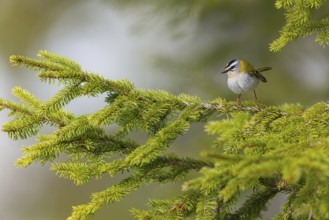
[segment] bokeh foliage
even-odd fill
[[[283,10],[285,17],[285,24],[280,31],[280,37],[272,42],[269,47],[271,51],[278,52],[288,43],[298,39],[312,34],[316,34],[316,38],[315,41],[320,44],[318,45],[325,46],[329,44],[329,35],[328,31],[329,27],[329,17],[327,13],[327,9],[326,0],[307,0],[303,1],[299,0],[275,0],[275,7],[279,10]],[[147,3],[154,6],[155,10],[170,13],[177,19],[183,19],[187,16],[194,16],[202,19],[207,16],[212,12],[221,7],[232,4],[236,6],[239,2],[242,6],[245,4],[250,4],[250,1],[244,2],[238,1],[216,0],[210,0],[176,1],[165,1],[161,0],[155,2],[146,0],[137,2],[129,0],[117,1],[116,3],[120,5],[135,4],[145,6],[144,4]]]

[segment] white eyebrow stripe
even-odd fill
[[[233,60],[227,65],[226,69],[231,69],[232,67],[237,65],[238,61],[239,60]]]

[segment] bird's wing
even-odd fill
[[[262,67],[264,68],[260,68],[256,70],[254,70],[252,74],[257,77],[260,81],[265,82],[267,82],[267,79],[260,73],[266,71],[273,69],[270,67]]]
[[[251,73],[251,75],[255,77],[261,81],[263,82],[267,82],[267,79],[257,70],[253,70]]]
[[[261,81],[263,82],[267,82],[267,80],[260,72],[256,71],[255,71],[254,75]]]

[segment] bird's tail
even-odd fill
[[[272,69],[272,67],[265,67],[257,69],[258,72],[262,72],[267,71]]]

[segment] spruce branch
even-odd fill
[[[43,165],[50,161],[50,169],[56,172],[60,177],[69,179],[78,185],[107,176],[113,176],[125,172],[126,178],[114,185],[110,185],[102,191],[92,194],[90,202],[84,205],[75,206],[69,219],[84,219],[94,214],[103,206],[118,201],[143,185],[183,181],[181,196],[164,200],[149,200],[149,210],[132,210],[133,215],[139,219],[254,219],[259,217],[268,204],[269,200],[281,192],[288,194],[286,201],[276,219],[288,218],[315,218],[328,217],[329,173],[329,102],[320,102],[306,108],[298,104],[287,104],[280,106],[268,106],[246,101],[237,106],[235,102],[230,102],[219,98],[209,101],[205,101],[197,97],[183,94],[177,96],[165,91],[156,91],[136,88],[127,80],[108,80],[97,74],[83,71],[77,63],[66,58],[41,50],[38,60],[19,56],[11,56],[12,65],[22,65],[35,71],[42,82],[57,83],[64,85],[54,96],[43,102],[27,91],[19,87],[13,88],[13,94],[21,99],[22,104],[0,99],[0,110],[7,109],[12,120],[4,124],[2,128],[12,139],[25,138],[36,135],[36,143],[22,148],[23,156],[15,162],[18,167],[25,167],[36,162]],[[168,150],[176,139],[187,132],[193,123],[205,123],[206,134],[217,136],[212,148],[203,153],[201,159],[177,156]],[[104,101],[106,106],[93,113],[77,116],[65,110],[65,106],[73,100],[82,96],[94,97],[102,94],[109,95]],[[137,130],[147,136],[145,141],[141,143],[130,135]],[[37,135],[43,125],[51,125],[55,130],[48,134]],[[251,192],[250,197],[236,210],[241,193]],[[219,118],[209,122],[209,116],[227,114],[228,118]],[[58,161],[59,155],[67,155],[66,161]]]
[[[29,115],[29,116],[33,115],[33,113],[30,109],[25,106],[24,105],[13,102],[6,100],[0,99],[0,106],[1,110],[7,109],[10,110],[9,115],[10,116],[14,116],[19,117],[25,115]]]
[[[230,220],[241,220],[256,219],[260,217],[261,211],[263,211],[268,203],[268,201],[274,197],[278,192],[278,189],[264,188],[263,189],[259,189],[253,192],[251,196],[247,199],[239,209],[233,213],[226,216],[225,215],[225,219]]]
[[[132,191],[137,189],[140,186],[148,182],[147,178],[138,175],[134,175],[123,180],[118,184],[110,187],[103,191],[92,194],[91,200],[88,204],[84,205],[74,206],[73,211],[71,215],[67,220],[73,220],[78,219],[82,220],[93,214],[104,205],[112,203],[120,200],[124,196]]]
[[[13,95],[15,95],[17,97],[28,106],[30,106],[30,108],[36,109],[40,107],[41,103],[42,104],[40,100],[39,100],[32,94],[26,90],[25,90],[20,87],[14,87],[12,90]]]
[[[289,0],[276,0],[275,5],[277,9],[281,9],[285,10],[286,25],[281,29],[279,38],[273,41],[270,45],[270,51],[277,52],[281,50],[286,44],[295,40],[301,37],[305,37],[314,33],[317,35],[315,41],[319,43],[322,47],[329,44],[329,16],[320,19],[316,19],[316,12],[320,10],[326,0],[311,0],[307,1]]]
[[[148,205],[151,210],[144,210],[132,209],[131,211],[133,215],[139,219],[178,219],[183,219],[187,217],[193,217],[194,211],[199,199],[203,196],[198,190],[192,190],[185,193],[179,197],[171,200],[149,200]]]

